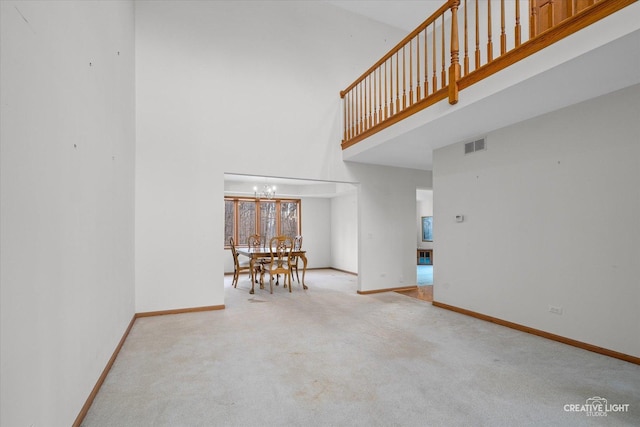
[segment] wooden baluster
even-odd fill
[[[432,49],[433,61],[432,66],[433,70],[432,83],[432,90],[434,93],[437,89],[437,77],[436,73],[437,67],[436,57],[437,59],[436,52],[436,28],[435,19],[433,25],[432,39],[433,43],[432,44]]]
[[[428,28],[429,27],[425,28],[424,43],[425,52],[424,55],[424,94],[425,98],[427,97],[429,92],[428,71],[428,49],[427,36]]]
[[[416,101],[419,101],[421,98],[420,73],[420,34],[418,34],[416,38],[416,64],[417,68],[416,73]]]
[[[364,129],[363,110],[364,105],[363,100],[363,96],[362,83],[361,81],[358,85],[358,91],[359,95],[358,104],[358,119],[359,123],[358,128],[358,134],[362,133]]]
[[[468,44],[468,27],[467,0],[464,0],[464,13],[465,11],[464,18],[464,75],[467,75],[469,72],[469,67]]]
[[[349,101],[349,139],[353,138],[354,134],[354,89],[353,89],[348,92]]]
[[[361,134],[364,129],[364,115],[363,111],[364,107],[364,97],[362,93],[362,82],[361,82],[359,83],[358,84],[358,134]]]
[[[373,75],[370,74],[368,77],[369,93],[369,127],[372,127],[374,123],[374,119],[375,115],[374,106],[375,106],[373,89],[375,85],[375,80],[373,79]]]
[[[344,113],[344,124],[345,128],[344,137],[345,141],[349,139],[350,139],[350,106],[349,97],[351,92],[345,94],[344,101],[345,101],[344,106],[345,110]]]
[[[366,131],[368,128],[368,108],[367,87],[367,79],[366,77],[363,81],[363,131]]]
[[[491,5],[491,0],[487,0],[488,10],[488,32],[487,55],[487,63],[491,62],[493,58],[493,54],[492,33],[492,28]]]
[[[355,114],[353,118],[355,119],[355,133],[357,136],[360,132],[360,112],[359,108],[360,104],[360,92],[357,87],[361,86],[359,82],[353,89],[355,92],[354,106]]]
[[[365,98],[364,81],[362,81],[359,86],[360,99],[359,102],[360,114],[359,112],[360,128],[360,133],[364,132],[366,129],[366,117],[365,102]]]
[[[370,74],[365,77],[365,103],[366,113],[365,120],[367,124],[367,129],[371,128],[371,85]]]
[[[363,132],[365,128],[364,113],[364,100],[363,85],[364,85],[363,81],[361,81],[358,86],[359,99],[358,100],[358,110],[359,130],[358,132],[359,134]]]
[[[353,88],[350,92],[350,98],[351,108],[350,106],[351,114],[350,123],[351,127],[350,131],[352,139],[355,136],[356,132],[356,123],[357,117],[355,111],[356,100],[355,99],[355,88]]]
[[[352,125],[352,137],[354,137],[357,133],[357,109],[356,111],[357,103],[357,86],[352,89],[352,96],[351,100],[352,104],[351,108],[352,110],[352,117],[351,121]]]
[[[357,84],[352,90],[353,94],[352,99],[352,106],[353,114],[352,118],[353,132],[353,136],[356,136],[358,134],[357,119],[358,121],[357,100],[357,94],[358,96],[357,88]]]
[[[501,55],[503,55],[506,51],[506,41],[505,22],[505,4],[504,0],[501,0]]]
[[[373,116],[372,118],[373,112],[373,108],[372,89],[371,76],[370,74],[367,78],[368,82],[369,94],[369,103],[368,107],[369,111],[368,115],[369,127],[370,129],[373,125]]]
[[[389,116],[393,116],[394,112],[393,111],[393,56],[389,57],[389,61],[391,61],[391,64],[389,64],[389,90],[391,91],[391,95],[389,99]]]
[[[395,108],[396,113],[400,111],[400,96],[399,75],[399,54],[400,53],[396,52],[396,110]]]
[[[347,101],[345,105],[347,108],[347,119],[345,123],[346,130],[347,136],[345,140],[351,139],[351,101],[350,94],[351,96],[351,91],[350,91],[345,94],[345,98]]]
[[[371,122],[371,126],[374,126],[376,123],[377,110],[376,109],[376,96],[375,73],[375,69],[372,75],[371,73],[370,85],[371,115],[372,115]]]
[[[381,81],[382,71],[380,67],[379,66],[377,70],[378,76],[378,122],[379,124],[382,120],[382,86]]]
[[[413,105],[413,55],[412,40],[410,40],[409,47],[409,105]]]
[[[441,37],[441,58],[442,62],[441,77],[441,88],[444,88],[446,85],[446,62],[445,57],[446,59],[445,50],[445,23],[444,18],[446,17],[442,14]]]
[[[363,112],[363,132],[367,130],[368,128],[368,109],[367,88],[367,82],[366,78],[362,81],[363,87],[362,85],[363,102],[362,106]]]
[[[460,77],[459,49],[458,28],[458,22],[457,13],[459,5],[459,0],[452,1],[451,10],[452,15],[451,26],[451,64],[449,70],[449,104],[456,104],[458,101],[458,81]]]
[[[343,142],[347,140],[347,120],[346,111],[347,107],[346,98],[343,91],[342,92],[341,90],[340,95],[343,100]]]
[[[403,64],[402,71],[403,69],[402,78],[403,89],[402,104],[403,111],[406,107],[406,64],[405,45],[404,47],[403,45],[402,50],[403,56],[402,54],[403,61],[402,66]]]
[[[355,86],[350,90],[351,98],[351,121],[350,119],[351,127],[351,137],[354,137],[357,133],[357,113],[356,109],[357,99],[357,86]]]
[[[379,110],[378,101],[379,103],[379,85],[377,84],[378,72],[378,68],[375,68],[372,75],[373,85],[373,126],[376,126],[379,122],[378,118]]]
[[[538,18],[538,10],[536,2],[536,0],[530,0],[530,4],[531,8],[530,13],[530,39],[534,38],[537,34]]]
[[[367,78],[368,98],[367,98],[368,120],[368,128],[372,127],[372,92],[371,75],[368,75]]]
[[[385,110],[384,115],[385,121],[389,116],[389,111],[388,100],[387,95],[388,97],[387,80],[387,62],[389,61],[385,61],[384,66],[384,100]]]
[[[369,82],[369,118],[370,126],[371,128],[374,124],[375,112],[374,105],[375,107],[375,92],[373,92],[373,90],[375,86],[375,80],[371,74],[370,74],[368,78]]]
[[[370,76],[370,84],[369,88],[370,100],[370,113],[371,117],[370,122],[371,122],[370,126],[373,127],[376,123],[377,111],[376,102],[376,98],[375,69]]]
[[[378,121],[378,106],[377,102],[378,98],[377,93],[377,87],[376,82],[377,70],[376,68],[373,72],[372,76],[373,84],[373,96],[372,101],[373,105],[372,110],[373,114],[372,123],[373,126],[377,125]]]
[[[515,46],[517,47],[521,45],[521,34],[520,13],[520,0],[516,0],[515,6],[516,10],[515,35]]]
[[[475,27],[476,31],[475,32],[476,38],[475,61],[475,69],[478,69],[480,66],[480,50],[479,45],[480,47],[480,42],[479,27],[480,29],[479,20],[479,7],[478,0],[476,0],[475,5]]]

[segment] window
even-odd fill
[[[246,243],[250,235],[256,234],[256,209],[256,205],[253,201],[239,200],[236,205],[237,206],[238,218],[235,236],[236,236],[235,243],[239,246]]]
[[[229,240],[235,236],[234,229],[235,231],[235,204],[233,200],[225,200],[225,221],[224,238],[225,246],[229,245]],[[235,237],[234,240],[235,243]]]
[[[254,234],[261,235],[267,243],[273,237],[280,235],[286,235],[292,238],[300,234],[300,200],[282,199],[261,200],[242,198],[225,197],[225,211],[224,246],[229,247],[229,238],[233,238],[236,246],[246,246],[248,237]]]
[[[298,203],[294,202],[290,202],[282,202],[280,206],[280,218],[281,230],[282,234],[292,237],[294,237],[299,234],[298,231],[299,230],[298,223]]]

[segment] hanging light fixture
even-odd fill
[[[264,184],[261,191],[258,191],[258,187],[256,186],[253,187],[254,193],[255,198],[258,199],[264,198],[268,199],[272,199],[275,196],[276,186],[272,186],[270,185]]]

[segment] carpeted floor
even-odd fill
[[[85,427],[204,426],[609,426],[640,426],[640,366],[596,354],[432,306],[428,303],[393,292],[357,295],[357,277],[331,270],[312,270],[307,273],[308,292],[295,283],[291,294],[279,286],[272,295],[266,290],[257,290],[255,295],[248,294],[250,282],[244,274],[237,289],[230,288],[231,277],[225,277],[225,310],[141,318],[137,320],[83,423]],[[609,412],[606,417],[591,417],[583,412],[567,412],[567,405],[580,405],[594,397],[606,398],[610,404],[630,404],[628,412]]]

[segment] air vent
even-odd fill
[[[474,142],[468,142],[470,143],[466,143],[464,147],[464,151],[465,155],[468,154],[473,153],[475,150],[474,146]]]
[[[464,154],[470,154],[477,151],[481,151],[486,149],[485,139],[483,138],[478,140],[466,143],[465,142],[464,149]]]

